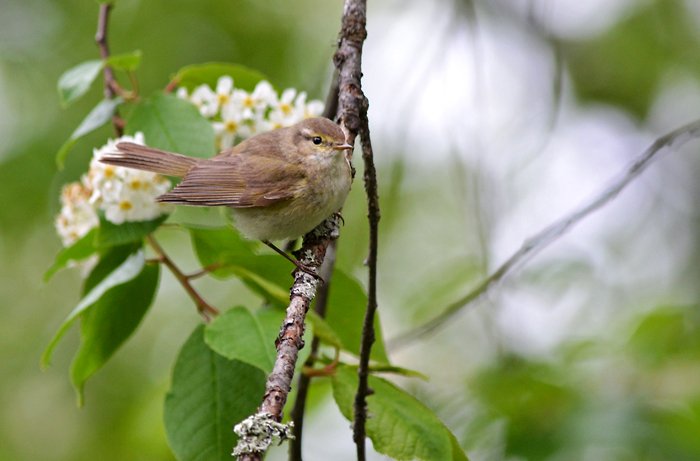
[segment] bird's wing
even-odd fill
[[[174,189],[158,198],[160,202],[165,202],[201,206],[209,206],[224,205],[236,208],[265,207],[294,197],[296,192],[304,185],[305,179],[304,170],[298,165],[290,163],[278,156],[254,155],[233,155],[213,158],[199,163],[186,173],[183,179]]]

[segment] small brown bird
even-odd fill
[[[117,144],[118,152],[101,157],[101,161],[107,164],[144,170],[184,178],[175,188],[156,199],[161,202],[198,206],[227,206],[232,208],[236,227],[248,238],[261,240],[305,271],[310,272],[269,241],[296,238],[310,231],[332,214],[340,210],[349,192],[352,180],[352,169],[348,151],[353,146],[347,143],[343,130],[331,120],[323,118],[310,118],[292,126],[258,134],[208,159],[195,158],[126,142]]]

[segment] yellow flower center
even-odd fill
[[[137,190],[141,188],[143,184],[140,180],[136,179],[137,180],[132,180],[129,185],[131,189]]]
[[[225,105],[229,100],[229,95],[225,94],[218,94],[218,101],[219,105]]]
[[[252,97],[248,95],[249,96],[246,96],[243,102],[244,107],[248,108],[252,108],[253,107],[255,102],[253,98]]]
[[[282,103],[279,107],[283,114],[286,115],[290,115],[292,111],[292,106],[286,103]]]
[[[106,179],[109,179],[113,177],[115,173],[114,168],[115,167],[110,166],[106,166],[104,170],[104,175]]]
[[[229,132],[234,133],[238,130],[238,124],[234,121],[230,120],[226,122],[225,126],[225,130]]]
[[[127,211],[133,208],[133,206],[131,202],[127,200],[124,200],[120,202],[119,205],[120,210],[125,211]]]

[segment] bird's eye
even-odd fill
[[[312,142],[316,145],[320,145],[322,142],[322,138],[318,136],[312,138]]]

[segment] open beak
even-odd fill
[[[332,146],[333,149],[336,150],[342,150],[353,149],[354,146],[346,142],[345,143]]]

